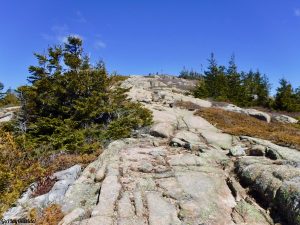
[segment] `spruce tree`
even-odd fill
[[[232,55],[229,62],[229,65],[226,72],[228,85],[228,91],[227,96],[228,94],[228,99],[234,103],[237,104],[241,101],[241,80],[240,75],[237,70],[237,66],[235,62],[235,57],[236,56]]]
[[[204,78],[205,80],[205,87],[209,96],[214,98],[218,96],[217,84],[216,81],[219,73],[219,69],[217,63],[217,62],[214,56],[214,53],[211,53],[211,55],[209,59],[208,60],[209,63],[208,70],[204,72],[205,76]]]
[[[110,77],[107,72],[103,62],[99,62],[94,66],[90,63],[90,59],[84,53],[82,45],[82,40],[76,37],[69,37],[68,42],[61,46],[49,47],[46,55],[35,54],[38,61],[38,65],[28,67],[31,74],[28,79],[32,85],[22,86],[18,90],[21,101],[21,109],[19,125],[20,129],[35,146],[40,145],[47,145],[49,149],[56,150],[81,151],[82,152],[95,150],[96,146],[106,139],[112,139],[125,137],[129,137],[134,129],[149,125],[152,117],[150,111],[145,109],[139,104],[130,102],[127,98],[125,89],[120,88],[115,81],[115,77]],[[107,135],[109,133],[114,135]]]
[[[277,92],[275,98],[275,108],[279,110],[288,111],[296,111],[296,96],[294,93],[294,91],[291,84],[285,79],[281,79],[279,83],[281,85],[277,88]]]
[[[3,93],[4,86],[3,83],[0,82],[0,99],[2,99],[3,98],[5,93]]]

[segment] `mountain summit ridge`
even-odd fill
[[[59,178],[49,193],[33,198],[26,192],[16,206],[4,214],[4,218],[21,218],[33,208],[43,208],[51,204],[59,204],[65,216],[59,224],[64,225],[71,224],[75,225],[146,224],[154,225],[181,224],[190,224],[227,225],[234,224],[255,225],[274,224],[278,222],[300,225],[300,150],[281,146],[262,139],[245,136],[236,136],[225,133],[200,116],[195,114],[195,109],[216,107],[229,110],[227,106],[216,106],[214,102],[195,98],[189,95],[188,90],[195,86],[195,82],[174,77],[162,76],[147,77],[132,76],[122,82],[121,87],[128,88],[128,98],[135,102],[140,102],[153,113],[153,125],[147,129],[136,130],[132,138],[120,139],[109,144],[102,154],[82,171],[80,167],[75,166],[53,175]],[[261,115],[258,119],[270,122],[271,118],[267,118],[267,113],[255,111]],[[250,115],[251,113],[238,112]]]

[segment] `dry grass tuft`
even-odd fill
[[[188,101],[178,101],[174,102],[174,107],[177,107],[182,109],[186,109],[191,111],[196,110],[201,108],[200,106],[192,102]]]
[[[40,178],[37,182],[37,187],[33,194],[32,193],[32,197],[36,197],[47,193],[51,190],[57,180],[56,179],[49,176],[48,176]]]
[[[46,167],[48,172],[48,176],[52,175],[52,173],[69,168],[74,165],[79,164],[83,166],[84,167],[88,165],[90,163],[97,159],[97,158],[102,152],[101,148],[91,154],[62,154],[52,158],[51,160],[45,160],[47,161],[42,163],[44,167]]]
[[[264,139],[269,140],[277,144],[281,145],[295,148],[300,149],[300,124],[285,124],[270,122],[272,123],[267,123],[246,115],[238,113],[225,111],[225,110],[214,108],[203,108],[198,110],[195,114],[200,116],[204,118],[217,127],[227,133],[238,136],[250,136]]]
[[[30,219],[34,219],[35,220],[35,224],[44,225],[57,225],[63,219],[64,215],[59,205],[53,204],[44,209],[40,214],[35,210],[32,210],[32,212],[30,212]]]
[[[66,169],[76,164],[81,164],[83,167],[96,159],[101,153],[100,149],[92,154],[64,154],[50,155],[39,160],[37,159],[30,159],[26,156],[26,152],[21,150],[18,146],[13,135],[11,133],[4,131],[0,128],[0,218],[5,211],[20,197],[21,193],[27,189],[30,184],[36,181],[38,182],[38,187],[33,196],[38,196],[47,193],[53,186],[55,180],[51,179],[50,177],[54,172]]]

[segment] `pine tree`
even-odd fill
[[[269,98],[270,86],[269,82],[266,76],[261,74],[259,71],[255,72],[254,73],[251,69],[248,73],[242,73],[241,78],[243,94],[245,101],[245,105],[248,106],[268,106],[269,102]]]
[[[266,76],[261,74],[259,71],[255,72],[251,70],[247,73],[243,72],[238,73],[236,62],[233,54],[230,59],[228,69],[224,66],[218,66],[215,58],[213,52],[208,60],[209,64],[208,69],[204,73],[203,79],[199,81],[196,87],[193,91],[194,96],[200,98],[206,98],[208,97],[218,101],[226,101],[231,102],[240,106],[257,106],[270,107],[270,99],[269,95],[270,89],[270,84]]]
[[[204,78],[205,80],[205,85],[208,93],[210,97],[215,97],[217,96],[216,83],[216,77],[217,77],[219,72],[218,67],[216,60],[214,56],[214,53],[211,53],[211,55],[209,59],[208,60],[209,64],[208,69],[209,70],[204,72],[205,76]]]
[[[279,110],[288,111],[295,111],[297,110],[296,103],[296,96],[294,93],[294,91],[291,84],[286,80],[285,79],[281,79],[279,83],[280,83],[280,85],[277,89],[277,92],[275,98],[275,108]]]
[[[29,71],[31,74],[28,79],[32,85],[23,86],[18,89],[19,95],[21,100],[20,129],[35,146],[40,145],[47,145],[51,150],[86,151],[90,151],[95,148],[102,139],[113,138],[129,137],[133,129],[149,125],[152,118],[151,113],[139,104],[129,102],[125,93],[128,90],[118,87],[115,81],[115,77],[109,77],[103,62],[98,62],[95,66],[91,65],[90,60],[84,53],[82,46],[82,40],[75,37],[69,37],[68,42],[61,46],[49,47],[46,55],[35,54],[38,61],[38,66],[30,66]],[[106,134],[111,132],[115,135],[109,136]]]
[[[180,78],[192,80],[199,80],[203,78],[202,74],[194,70],[193,69],[189,70],[184,67],[183,68],[178,77]]]
[[[0,82],[0,99],[3,98],[4,94],[3,91],[4,87],[3,83]]]
[[[235,57],[236,56],[232,55],[229,62],[229,67],[228,67],[226,72],[228,85],[228,91],[227,96],[228,94],[228,99],[234,103],[237,104],[241,101],[241,77],[237,70],[237,67],[235,61]]]

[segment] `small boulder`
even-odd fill
[[[171,146],[178,147],[184,147],[186,144],[187,143],[183,141],[178,138],[173,138],[170,143]]]
[[[138,169],[140,172],[149,173],[153,170],[153,165],[150,163],[146,161],[142,161],[139,165]]]
[[[53,177],[59,180],[68,180],[68,179],[72,180],[76,180],[79,176],[81,172],[81,166],[79,165],[75,165],[65,170],[57,172],[53,174]]]
[[[259,111],[255,109],[245,109],[244,111],[250,116],[251,116],[260,120],[265,121],[268,123],[272,122],[271,121],[271,116],[267,113],[260,111]]]
[[[273,160],[281,159],[280,155],[278,153],[275,149],[269,148],[266,149],[266,155],[265,153],[266,157],[267,157]]]
[[[281,122],[279,123],[284,123],[288,124],[291,123],[293,124],[298,123],[298,120],[292,117],[284,115],[277,115],[272,117],[272,121]]]
[[[65,216],[64,217],[58,224],[59,225],[68,225],[75,221],[79,219],[82,219],[85,215],[86,213],[84,209],[80,208],[75,208],[74,210],[69,213]]]
[[[223,106],[218,107],[224,110],[239,113],[245,114],[263,121],[265,121],[269,123],[271,120],[271,116],[267,113],[254,109],[244,109],[239,107],[232,104],[227,104],[229,105]]]
[[[209,144],[217,146],[223,149],[230,149],[232,146],[233,141],[233,137],[232,136],[228,134],[215,131],[212,131],[206,130],[202,132],[201,133],[201,134]]]
[[[97,182],[101,182],[105,177],[106,173],[106,165],[103,165],[97,172],[95,177],[95,181]]]
[[[14,115],[14,113],[12,112],[7,112],[7,113],[0,115],[0,123],[5,122],[11,121],[13,119]]]
[[[229,151],[230,155],[235,156],[242,156],[246,155],[245,150],[247,149],[240,146],[235,146],[231,148],[230,149]]]
[[[157,137],[168,138],[173,134],[174,128],[171,124],[167,123],[165,123],[161,122],[163,123],[158,123],[153,126],[150,130],[150,134],[153,136]]]
[[[252,148],[247,149],[247,155],[252,156],[263,156],[265,155],[266,147],[262,145],[255,145],[251,147]]]
[[[300,177],[296,177],[291,179],[284,182],[283,183],[276,193],[275,201],[280,209],[279,213],[288,220],[289,224],[293,224],[298,225],[300,221],[299,222],[300,214]]]
[[[192,132],[184,130],[180,130],[182,131],[177,132],[175,136],[175,138],[176,138],[185,142],[192,143],[199,143],[204,141],[202,137],[201,139],[200,136]]]

